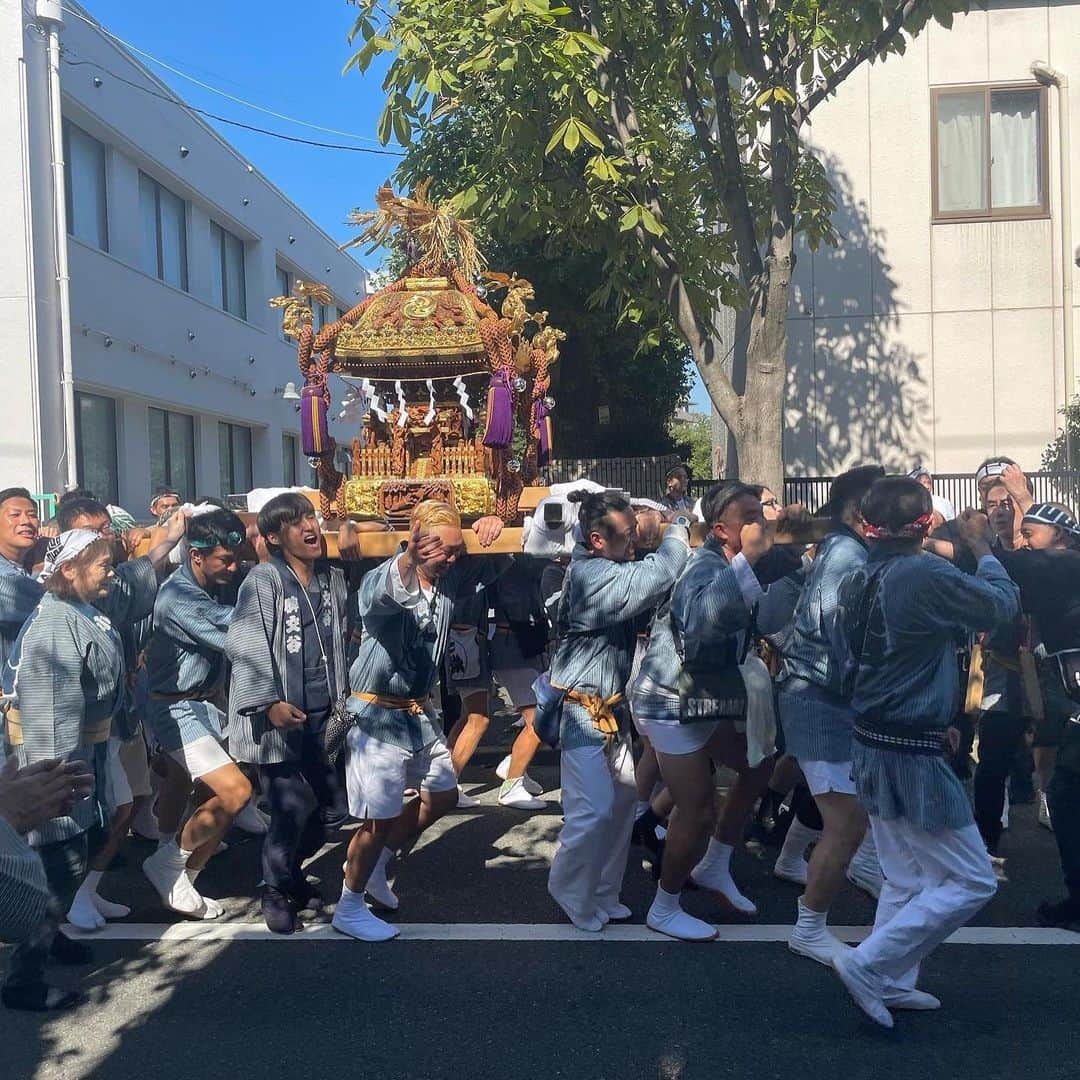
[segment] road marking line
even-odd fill
[[[458,941],[650,943],[675,943],[642,925],[610,925],[601,933],[589,933],[565,924],[420,924],[400,923],[400,941]],[[116,922],[99,931],[82,933],[69,926],[64,929],[74,937],[108,941],[159,941],[170,943],[193,941],[274,941],[278,942],[348,940],[326,923],[308,924],[299,935],[280,935],[272,933],[262,924],[247,922],[202,923],[190,922],[171,924],[143,923],[125,924]],[[956,932],[945,944],[1005,946],[1080,945],[1080,935],[1066,930],[1023,927],[967,927]],[[792,929],[788,924],[771,925],[727,925],[717,927],[721,943],[761,943],[786,941]],[[862,941],[870,931],[869,927],[831,926],[829,930],[846,942]]]

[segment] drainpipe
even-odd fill
[[[73,376],[67,234],[67,219],[60,77],[60,47],[59,32],[63,25],[62,5],[58,0],[37,0],[36,15],[43,22],[47,35],[49,82],[48,88],[53,182],[54,242],[58,293],[62,407],[64,426],[64,479],[66,490],[78,487],[76,450],[75,395]]]
[[[1063,339],[1066,409],[1076,394],[1074,348],[1073,274],[1074,257],[1072,231],[1071,182],[1071,162],[1068,78],[1044,62],[1036,61],[1030,65],[1031,74],[1043,85],[1053,86],[1056,90],[1059,124],[1060,210],[1060,233],[1062,276]],[[1066,413],[1065,440],[1068,471],[1072,471],[1073,463],[1068,418]]]

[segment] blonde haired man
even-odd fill
[[[356,724],[348,734],[346,775],[350,813],[362,823],[349,844],[344,883],[332,924],[339,931],[368,942],[396,937],[398,929],[375,916],[364,903],[365,892],[384,909],[395,910],[399,902],[386,880],[386,865],[394,852],[450,810],[457,802],[457,778],[431,697],[450,629],[454,599],[481,590],[509,565],[509,558],[467,558],[459,515],[446,503],[429,500],[416,505],[410,518],[410,537],[399,552],[365,576],[358,599],[364,635],[351,670],[349,710]],[[472,526],[482,547],[490,546],[502,530],[501,519],[486,516]],[[405,792],[417,789],[420,795],[406,803]]]

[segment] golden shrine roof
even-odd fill
[[[346,374],[375,374],[391,363],[420,368],[434,362],[439,374],[465,372],[475,369],[478,357],[486,352],[480,335],[479,318],[470,298],[452,286],[446,277],[404,278],[400,288],[391,287],[376,295],[354,325],[345,325],[338,333],[334,347],[335,367]]]

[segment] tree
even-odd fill
[[[1077,471],[1080,467],[1080,397],[1075,397],[1058,413],[1064,418],[1063,425],[1058,431],[1054,439],[1044,451],[1042,456],[1041,467],[1045,471],[1063,476],[1063,494],[1074,501],[1080,494],[1080,482],[1078,482]]]
[[[680,456],[686,463],[693,479],[698,480],[713,478],[713,447],[711,418],[706,414],[692,413],[684,418],[673,419],[670,425],[671,436],[675,442]]]
[[[360,10],[353,34],[364,42],[346,66],[365,70],[380,52],[393,56],[383,85],[388,99],[377,129],[381,139],[407,143],[451,113],[491,99],[503,104],[503,116],[478,136],[473,150],[478,180],[458,200],[461,212],[559,234],[589,250],[603,252],[608,275],[596,298],[615,291],[627,311],[666,310],[689,348],[711,398],[735,438],[741,471],[777,486],[781,481],[787,307],[797,229],[805,233],[811,247],[832,238],[832,196],[823,168],[800,142],[813,113],[859,65],[904,50],[906,40],[932,17],[949,26],[954,11],[968,9],[964,0],[692,0],[456,0],[355,0]],[[735,343],[720,341],[714,313],[721,303],[741,309],[746,317],[746,366],[738,381],[727,363]]]
[[[643,311],[637,322],[622,318],[614,297],[590,304],[590,298],[605,277],[603,257],[559,235],[508,227],[504,221],[476,222],[477,242],[491,269],[516,273],[534,284],[538,305],[549,311],[550,322],[567,333],[560,360],[552,369],[552,391],[556,400],[556,457],[656,456],[674,451],[668,422],[691,388],[689,352],[663,312],[654,318]],[[394,179],[407,190],[430,177],[432,196],[443,201],[476,184],[472,155],[477,133],[489,128],[496,111],[491,101],[454,112],[411,145]],[[597,420],[602,408],[608,421]]]

